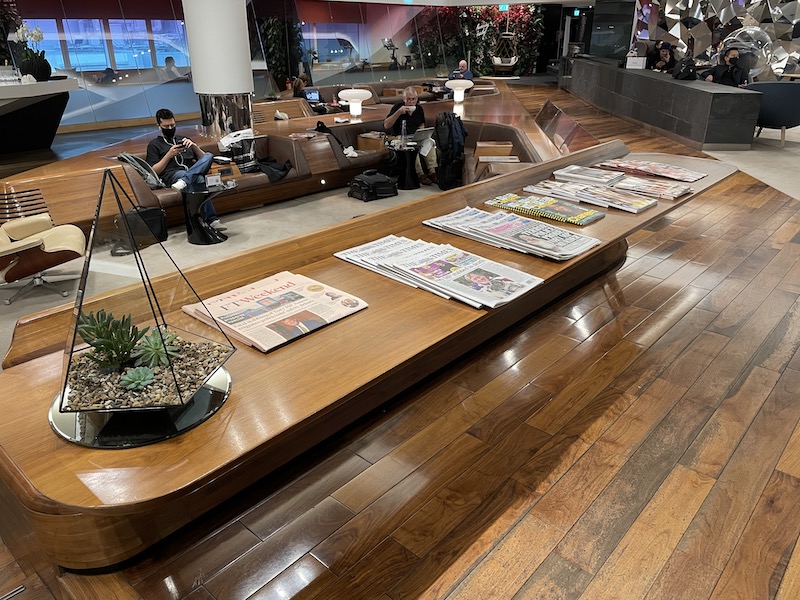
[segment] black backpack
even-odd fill
[[[365,202],[398,195],[396,179],[380,173],[375,169],[369,169],[356,176],[349,184],[350,189],[348,193],[348,197],[358,198]]]
[[[690,55],[680,60],[673,69],[673,77],[677,80],[696,80],[697,78],[695,63],[693,57]]]
[[[445,190],[462,185],[465,141],[468,134],[461,120],[454,112],[442,112],[436,118],[434,129],[433,138],[437,145],[438,161],[437,175],[439,188]]]

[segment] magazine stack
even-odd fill
[[[553,225],[519,215],[502,212],[491,213],[475,208],[468,207],[446,215],[424,221],[426,225],[495,246],[560,261],[571,259],[585,252],[600,243],[599,239],[587,236]]]
[[[618,159],[608,160],[598,164],[597,166],[606,169],[611,169],[618,172],[620,171],[636,175],[644,175],[657,176],[685,182],[694,182],[706,176],[707,174],[680,167],[658,162],[650,161],[627,159],[622,158]]]
[[[514,300],[542,282],[540,278],[449,245],[437,244],[395,236],[389,236],[336,253],[338,258],[366,268],[416,288],[420,288],[448,299],[455,299],[476,308],[493,308]]]
[[[594,222],[604,217],[605,213],[597,210],[581,206],[561,199],[545,196],[531,196],[521,197],[515,194],[506,194],[484,202],[484,204],[526,216],[540,217],[581,226]]]
[[[304,276],[285,271],[275,275],[210,298],[202,302],[183,306],[182,311],[212,326],[217,326],[228,335],[265,352],[368,307],[366,302],[352,295],[326,285]]]
[[[657,200],[650,198],[646,198],[638,194],[603,185],[594,185],[572,182],[545,180],[535,184],[524,187],[524,191],[530,193],[553,196],[570,201],[584,202],[602,207],[610,207],[633,213],[638,213],[657,204]]]
[[[626,176],[621,180],[611,185],[611,187],[628,191],[652,198],[667,199],[673,200],[685,195],[693,192],[692,188],[681,183],[677,183],[653,179],[648,179],[632,176]]]
[[[620,171],[614,171],[592,167],[588,167],[577,165],[571,165],[567,167],[553,171],[554,178],[559,181],[565,181],[594,184],[597,185],[610,185],[620,180],[624,177],[624,173]]]

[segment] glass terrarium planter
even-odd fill
[[[211,416],[224,403],[230,388],[230,378],[223,365],[236,348],[218,326],[204,323],[182,311],[182,307],[201,300],[161,243],[158,218],[154,227],[148,224],[149,216],[136,207],[110,170],[104,174],[96,216],[92,227],[63,360],[63,386],[50,411],[50,421],[55,431],[70,441],[96,447],[127,447],[158,441],[185,431]],[[116,289],[122,279],[130,283]],[[106,290],[112,280],[116,290]]]

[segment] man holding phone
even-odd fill
[[[172,111],[162,108],[157,111],[155,117],[161,134],[150,141],[147,148],[146,160],[166,184],[177,190],[182,190],[189,184],[204,183],[204,177],[209,172],[213,159],[213,154],[205,152],[194,142],[188,138],[176,134],[176,122]],[[226,229],[219,220],[212,203],[208,201],[203,203],[201,210],[202,217],[214,229],[221,231]]]

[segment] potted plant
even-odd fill
[[[26,22],[24,22],[16,31],[16,36],[17,42],[23,46],[22,55],[23,59],[19,66],[20,73],[23,75],[32,75],[38,81],[47,81],[50,77],[52,73],[52,67],[46,59],[44,50],[40,50],[39,46],[44,37],[42,30],[38,27],[30,29]]]
[[[62,412],[132,410],[178,406],[186,403],[203,384],[209,373],[213,372],[230,353],[230,348],[212,341],[192,342],[183,339],[163,326],[140,328],[132,324],[130,314],[118,319],[103,310],[78,315],[77,333],[87,346],[85,350],[72,353],[66,382],[67,388],[62,398]]]

